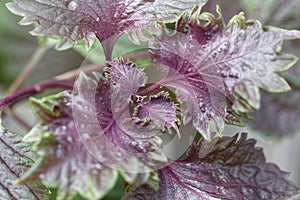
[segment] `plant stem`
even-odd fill
[[[49,81],[40,83],[35,85],[31,87],[25,88],[18,91],[4,99],[0,101],[0,108],[9,105],[13,106],[14,104],[23,100],[29,98],[29,97],[42,92],[48,89],[61,88],[65,88],[72,89],[73,87],[73,82],[71,81],[58,81],[54,80],[56,81]]]
[[[46,52],[48,48],[44,45],[41,45],[37,47],[37,48],[26,64],[21,72],[15,80],[8,90],[7,94],[10,95],[14,93],[20,86],[36,66]]]
[[[74,80],[77,76],[79,71],[77,70],[73,70],[55,77],[54,78],[47,81],[36,84],[34,86],[25,88],[18,91],[4,99],[0,101],[0,108],[4,107],[8,105],[14,105],[14,104],[30,97],[34,95],[42,92],[49,89],[58,88],[62,88],[73,89]],[[123,57],[125,58],[123,59],[128,59],[132,60],[149,56],[149,55],[148,51],[144,51],[138,53]],[[89,72],[97,70],[106,66],[106,64],[102,63],[104,64],[97,65],[95,64],[86,66],[82,68],[82,71],[87,72]]]
[[[113,48],[116,40],[113,36],[112,38],[106,39],[105,41],[101,42],[103,49],[105,55],[106,61],[110,61],[112,60],[112,56]]]

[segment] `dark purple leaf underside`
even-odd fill
[[[254,119],[248,122],[250,125],[268,135],[277,137],[281,137],[290,136],[296,134],[300,129],[299,123],[300,121],[300,109],[299,105],[300,98],[300,94],[298,90],[293,90],[283,94],[274,94],[262,93],[261,108],[253,114]]]
[[[296,66],[287,71],[282,74],[288,81],[291,86],[292,90],[286,93],[280,94],[271,94],[262,92],[261,108],[253,114],[254,119],[248,122],[251,126],[269,136],[280,137],[291,136],[295,134],[299,131],[300,127],[298,122],[300,122],[300,110],[299,103],[300,99],[299,84],[299,80],[300,70],[299,66]]]
[[[162,200],[173,199],[201,199],[206,200],[215,198],[228,199],[262,199],[266,200],[275,199],[286,199],[300,191],[297,187],[286,179],[287,173],[281,171],[275,164],[267,163],[261,148],[255,147],[256,140],[250,139],[246,139],[246,134],[242,134],[241,138],[238,141],[237,136],[233,137],[224,137],[220,139],[213,140],[210,145],[202,139],[198,145],[193,148],[186,159],[178,161],[158,171],[160,180],[159,190],[156,193],[146,186],[141,187],[135,191],[130,192],[124,199],[129,200],[138,198],[143,199],[158,199]]]

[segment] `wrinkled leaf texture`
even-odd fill
[[[46,186],[58,188],[57,200],[72,199],[78,194],[88,199],[101,198],[114,186],[117,178],[117,171],[104,165],[94,158],[87,150],[78,134],[72,118],[72,109],[65,104],[71,103],[64,98],[70,94],[66,92],[41,99],[31,99],[33,107],[41,121],[25,136],[24,141],[33,143],[33,150],[38,154],[38,162],[20,179],[25,183],[33,181],[40,178]]]
[[[300,96],[299,89],[300,81],[299,79],[300,71],[299,61],[296,66],[281,74],[287,80],[290,85],[292,90],[286,93],[280,94],[262,93],[261,104],[261,108],[252,115],[254,119],[247,122],[253,127],[259,130],[268,136],[281,138],[287,136],[291,136],[297,133],[300,127],[299,125],[300,113],[299,106]],[[300,2],[295,0],[287,1],[282,0],[278,1],[274,0],[270,1],[265,1],[258,4],[256,0],[252,0],[252,5],[253,6],[245,6],[248,16],[256,17],[262,21],[276,26],[280,26],[286,28],[297,28],[298,24],[297,20],[299,15]],[[299,40],[294,42],[290,42],[285,45],[285,50],[297,53],[299,56]],[[250,3],[251,1],[244,1],[245,3]]]
[[[180,110],[176,104],[172,102],[171,98],[170,98],[168,93],[164,92],[161,92],[156,95],[154,95],[150,96],[148,101],[138,104],[135,108],[134,113],[133,115],[139,119],[143,121],[152,120],[154,121],[154,123],[171,133],[171,128],[173,128],[180,137],[180,133],[178,127],[179,122],[180,122],[177,115],[181,114],[180,113]]]
[[[69,92],[64,92],[60,94],[40,99],[31,99],[34,109],[41,122],[26,135],[25,141],[33,143],[34,150],[39,154],[40,158],[39,162],[22,178],[23,182],[27,182],[40,178],[45,185],[59,187],[58,194],[58,199],[72,199],[77,193],[89,199],[101,198],[114,186],[117,176],[116,170],[118,169],[128,183],[133,183],[137,176],[137,172],[149,173],[149,166],[159,163],[163,163],[167,161],[165,156],[158,150],[161,144],[161,139],[157,137],[161,132],[160,128],[155,126],[150,123],[146,125],[140,126],[123,109],[128,107],[131,95],[129,95],[126,87],[124,92],[117,82],[125,80],[120,76],[116,77],[114,73],[117,73],[112,66],[110,73],[111,77],[115,84],[113,84],[99,74],[95,74],[95,78],[89,77],[81,72],[78,78],[73,93]],[[136,68],[130,63],[126,63],[129,64],[119,68],[118,72],[122,71],[126,74],[128,72],[135,72],[141,76],[138,80],[142,79],[144,73],[137,73]],[[112,107],[111,105],[117,105],[119,102],[123,107]],[[132,92],[137,91],[134,88]]]
[[[158,171],[160,181],[159,190],[155,192],[147,186],[142,186],[136,190],[130,192],[123,198],[124,200],[147,199],[159,200],[180,199],[188,199],[195,200],[200,199],[204,200],[215,199],[245,199],[254,200],[259,199],[263,200],[280,199],[287,199],[298,193],[299,189],[292,183],[286,179],[287,173],[281,171],[275,164],[267,163],[261,148],[254,147],[256,142],[254,139],[247,139],[247,134],[242,134],[239,140],[237,135],[233,137],[226,137],[215,139],[210,143],[202,139],[190,151],[187,158],[179,160],[164,168]]]
[[[63,38],[57,46],[58,49],[65,49],[79,42],[85,42],[89,48],[94,43],[96,36],[102,43],[110,37],[117,37],[127,29],[135,29],[149,27],[156,21],[166,21],[175,20],[180,13],[186,9],[190,9],[196,5],[203,5],[207,0],[188,0],[183,2],[178,0],[169,1],[159,0],[154,1],[132,0],[119,0],[115,1],[111,0],[67,0],[63,1],[59,0],[50,1],[46,0],[16,0],[16,2],[7,4],[7,7],[14,13],[24,17],[20,22],[21,25],[28,25],[37,22],[38,26],[31,32],[33,35],[54,36]]]
[[[8,199],[6,200],[15,199],[24,199],[41,200],[43,199],[43,195],[42,191],[39,191],[37,185],[33,186],[28,184],[16,184],[16,180],[22,176],[25,172],[34,162],[34,154],[30,151],[30,147],[25,145],[22,141],[22,137],[18,135],[11,133],[6,129],[1,126],[0,129],[0,149],[1,153],[0,158],[0,199]]]
[[[161,68],[168,73],[160,82],[161,85],[175,88],[179,102],[185,102],[186,106],[183,111],[184,115],[184,123],[192,121],[195,127],[206,139],[210,139],[210,130],[209,121],[214,121],[217,126],[217,130],[221,132],[223,129],[229,107],[228,106],[227,99],[233,103],[232,108],[236,112],[241,114],[249,112],[260,107],[260,94],[259,87],[271,92],[281,92],[291,89],[287,83],[278,73],[285,70],[290,67],[296,62],[297,58],[294,56],[280,52],[282,40],[300,38],[300,31],[289,31],[272,27],[262,27],[260,23],[256,21],[246,21],[242,13],[233,17],[226,26],[224,23],[221,12],[217,6],[218,19],[211,14],[205,13],[199,15],[200,8],[196,9],[190,14],[184,14],[177,24],[176,32],[171,35],[166,33],[150,42],[151,53],[155,61],[162,65]],[[207,22],[203,26],[203,20]]]
[[[102,164],[91,155],[81,141],[74,125],[74,121],[70,118],[70,107],[65,107],[62,103],[62,95],[57,95],[52,98],[59,103],[54,106],[57,112],[59,110],[60,114],[54,116],[44,110],[39,110],[40,117],[48,121],[47,123],[43,122],[37,125],[26,137],[26,141],[35,143],[34,145],[40,157],[39,162],[23,177],[23,181],[26,182],[40,178],[47,186],[54,187],[58,187],[58,194],[57,199],[71,199],[79,193],[82,196],[88,199],[99,198],[103,197],[114,185],[117,177],[116,171]],[[33,100],[36,104],[45,109],[45,107],[52,108],[51,102],[46,98],[41,100]],[[66,92],[64,95],[68,95]]]
[[[105,76],[109,78],[111,83],[115,85],[114,87],[119,89],[114,89],[121,94],[121,100],[127,101],[127,102],[131,99],[132,95],[136,95],[137,92],[140,87],[145,86],[145,85],[147,81],[147,77],[143,71],[142,69],[138,69],[136,65],[132,62],[130,61],[126,61],[122,58],[119,58],[112,62],[111,61],[109,65],[105,70]]]
[[[96,103],[96,109],[97,115],[99,122],[104,121],[108,121],[113,119],[115,121],[114,125],[120,127],[112,130],[112,137],[116,139],[121,146],[125,145],[124,149],[132,149],[129,151],[136,152],[148,152],[151,148],[151,137],[154,137],[153,144],[159,143],[155,135],[159,134],[156,129],[151,130],[152,125],[145,129],[141,127],[137,126],[136,121],[132,119],[131,115],[129,111],[130,102],[132,101],[132,97],[136,96],[136,94],[139,88],[145,85],[147,78],[142,69],[138,69],[135,64],[129,61],[125,61],[121,58],[109,63],[109,66],[105,69],[105,74],[109,79],[113,87],[109,88],[100,90],[98,95],[103,97],[108,95],[105,93],[109,93],[110,97],[106,100],[106,105],[100,103]],[[108,115],[102,112],[106,110],[107,113],[110,113],[110,119],[108,120],[106,119]],[[107,110],[108,107],[111,110]],[[103,126],[104,129],[107,126]],[[129,134],[126,133],[126,129],[127,131]],[[122,123],[126,121],[126,123]],[[113,89],[110,91],[108,90]]]

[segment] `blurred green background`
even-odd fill
[[[10,85],[26,63],[38,46],[38,41],[36,37],[31,36],[28,32],[33,29],[33,26],[22,26],[18,25],[18,22],[21,18],[9,12],[4,4],[11,1],[5,0],[1,0],[0,5],[0,84],[3,89],[7,88]],[[78,67],[84,58],[73,50],[59,52],[52,49],[51,48],[43,57],[30,77],[25,81],[24,85],[29,85],[49,78],[53,76],[77,67]]]

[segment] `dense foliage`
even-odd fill
[[[0,101],[0,106],[3,111],[15,103],[28,98],[34,112],[39,121],[24,137],[11,133],[1,126],[0,137],[1,155],[0,164],[1,172],[0,197],[6,199],[100,199],[106,196],[119,181],[123,181],[126,191],[122,199],[157,199],[161,200],[178,199],[297,199],[300,195],[299,188],[287,178],[287,173],[282,171],[273,163],[267,163],[261,148],[255,147],[256,141],[248,137],[246,133],[223,137],[224,126],[229,125],[240,126],[244,125],[243,118],[250,118],[249,114],[261,107],[261,89],[265,92],[285,92],[292,89],[280,73],[287,70],[297,62],[298,57],[282,52],[282,41],[300,38],[300,31],[283,29],[263,25],[258,21],[246,19],[242,11],[225,22],[220,6],[215,7],[217,15],[201,11],[207,0],[170,1],[158,0],[153,1],[133,0],[51,0],[17,0],[7,4],[8,9],[14,13],[22,16],[21,25],[35,24],[35,29],[30,33],[44,40],[49,37],[56,39],[56,48],[61,50],[84,44],[88,50],[100,41],[106,61],[104,67],[98,67],[97,71],[80,72],[76,78],[44,82],[17,92]],[[145,58],[142,65],[123,57],[114,58],[113,53],[114,48],[118,48],[117,42],[124,34],[128,41],[147,48],[143,55]],[[264,114],[254,114],[260,121],[267,120],[274,110],[268,108],[274,99],[268,97],[262,102]],[[64,88],[68,90],[55,94],[38,98],[32,96],[50,88]],[[162,77],[155,82],[150,82],[150,75],[146,73],[146,64],[150,65]],[[289,128],[275,128],[281,133]],[[134,52],[133,58],[142,52]],[[176,151],[175,157],[168,151]],[[259,121],[253,121],[258,127]],[[265,123],[266,130],[270,124]],[[296,103],[289,99],[292,105]]]

